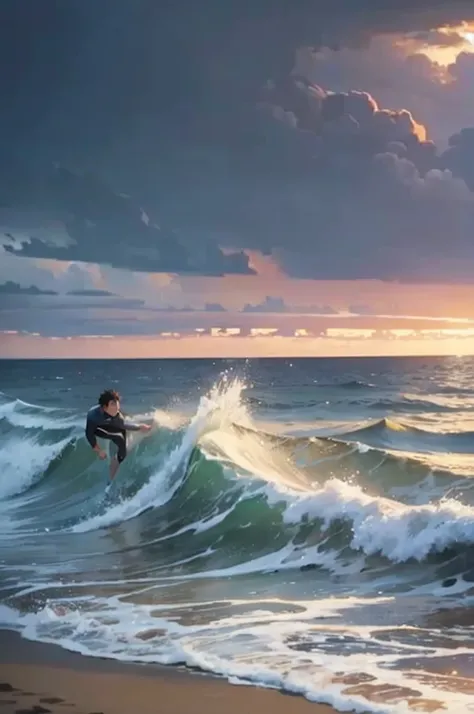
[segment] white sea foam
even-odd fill
[[[64,439],[53,444],[39,444],[36,439],[20,438],[13,436],[3,440],[0,452],[0,500],[21,493],[31,486],[37,478],[54,458],[60,454],[70,439]]]
[[[71,429],[80,425],[81,423],[76,416],[72,416],[63,410],[41,407],[36,407],[17,399],[0,405],[0,419],[4,418],[13,426],[28,429],[58,430],[63,429]]]
[[[137,605],[114,598],[96,600],[91,611],[89,602],[51,602],[38,612],[20,615],[9,608],[0,608],[0,624],[21,630],[25,638],[60,644],[67,649],[98,657],[107,656],[118,660],[168,664],[182,663],[221,675],[236,683],[251,683],[301,694],[313,701],[331,704],[340,711],[373,712],[377,714],[411,714],[417,705],[431,703],[430,711],[451,714],[470,711],[471,695],[463,694],[454,677],[449,688],[449,675],[442,689],[438,689],[436,678],[406,667],[402,670],[396,668],[398,660],[412,657],[418,660],[433,655],[433,646],[422,642],[426,631],[401,627],[398,638],[394,637],[390,622],[393,602],[391,598],[375,598],[368,600],[352,597],[293,602],[277,601],[229,601],[228,606],[240,609],[239,614],[213,619],[213,602],[203,602],[209,619],[193,620],[192,611],[200,605],[195,602],[170,605]],[[468,643],[454,641],[449,647],[437,646],[435,656],[469,656],[473,653]],[[370,697],[377,687],[384,687],[384,697]],[[191,614],[188,621],[182,614],[187,611]],[[386,624],[376,626],[377,618]]]
[[[402,562],[413,558],[421,561],[432,551],[441,551],[458,543],[474,543],[474,508],[452,500],[446,500],[437,504],[411,506],[382,497],[369,496],[359,486],[332,479],[313,494],[294,494],[284,513],[286,523],[300,523],[304,518],[321,519],[328,525],[335,520],[343,519],[351,523],[353,533],[351,545],[354,549],[360,549],[367,555],[381,553],[394,562]],[[278,500],[279,496],[270,491],[269,500]]]

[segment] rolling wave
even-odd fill
[[[349,442],[355,440],[370,446],[382,449],[398,449],[415,453],[425,452],[430,453],[437,452],[444,453],[448,452],[464,454],[470,454],[474,452],[474,431],[462,431],[448,432],[432,431],[418,427],[390,418],[383,418],[358,428],[352,429],[338,435],[339,439]]]
[[[447,470],[434,472],[416,454],[449,449],[467,455],[474,445],[473,432],[437,434],[386,418],[329,436],[293,437],[262,430],[252,418],[242,398],[243,385],[239,381],[214,388],[200,403],[195,415],[185,422],[164,412],[153,413],[156,428],[148,438],[133,433],[130,454],[121,471],[119,482],[110,497],[104,498],[104,471],[83,439],[83,429],[79,419],[65,419],[61,410],[47,410],[17,401],[3,404],[0,426],[5,438],[1,454],[0,497],[5,503],[14,499],[19,531],[36,535],[48,523],[47,531],[84,533],[146,516],[167,524],[165,532],[157,526],[156,537],[178,538],[181,533],[211,530],[217,540],[232,527],[232,547],[238,547],[250,524],[255,533],[254,550],[247,553],[250,560],[260,556],[268,527],[278,533],[278,540],[298,556],[302,564],[315,558],[314,547],[339,553],[349,546],[354,556],[380,556],[394,563],[424,559],[452,548],[474,543],[474,511],[470,499],[469,480]],[[448,498],[454,487],[462,496]]]

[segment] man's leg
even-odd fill
[[[117,449],[116,453],[111,460],[109,470],[109,487],[116,475],[121,462],[124,460],[127,454],[126,441],[126,430],[112,431],[103,427],[98,427],[95,431],[96,436],[113,442]]]
[[[115,436],[112,439],[117,448],[117,452],[112,458],[110,463],[109,474],[109,479],[110,483],[114,480],[120,465],[125,458],[127,453],[126,446],[126,432],[124,431],[113,435]]]

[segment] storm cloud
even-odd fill
[[[263,107],[284,126],[286,148],[294,142],[296,151],[302,137],[311,149],[306,155],[304,188],[286,190],[287,207],[291,208],[298,231],[292,231],[291,248],[282,235],[274,242],[282,265],[293,275],[301,277],[335,278],[339,277],[396,279],[402,276],[413,280],[431,278],[471,281],[474,253],[471,236],[474,229],[473,159],[474,147],[474,130],[466,129],[452,137],[447,151],[439,152],[433,142],[426,139],[427,131],[407,110],[389,110],[380,108],[372,95],[362,92],[331,93],[301,77],[292,76],[281,84],[271,83]],[[279,231],[291,232],[290,223],[284,225],[280,215]]]
[[[40,208],[64,228],[67,241],[48,240],[47,233],[12,234],[3,249],[16,256],[97,263],[138,272],[192,273],[210,276],[253,273],[245,249],[258,249],[274,256],[288,274],[295,277],[472,280],[473,254],[470,238],[474,229],[472,140],[470,131],[461,124],[444,152],[430,140],[429,111],[422,118],[402,100],[433,84],[433,63],[420,56],[409,59],[396,106],[384,104],[383,68],[392,73],[390,41],[378,76],[367,63],[345,77],[355,83],[342,90],[340,77],[330,64],[347,50],[363,53],[380,35],[406,32],[429,45],[456,45],[458,35],[439,37],[438,27],[468,19],[472,4],[459,0],[448,5],[412,0],[385,2],[358,0],[296,4],[288,15],[286,2],[264,2],[244,8],[207,1],[197,4],[179,2],[166,12],[152,0],[73,0],[60,6],[47,0],[28,14],[22,1],[7,0],[0,29],[0,87],[8,101],[0,119],[0,195],[2,204],[21,212],[25,207]],[[458,87],[472,87],[472,55],[461,55],[450,69],[451,85],[435,87],[440,96],[457,97]],[[51,172],[53,160],[62,165]]]
[[[215,276],[230,273],[253,274],[248,258],[243,252],[224,254],[219,247],[209,241],[200,245],[193,251],[191,247],[184,244],[172,230],[163,229],[152,221],[144,209],[134,203],[129,196],[114,192],[95,175],[78,175],[62,167],[56,167],[45,179],[38,177],[33,200],[49,210],[51,221],[62,223],[70,239],[69,243],[48,242],[33,236],[27,240],[19,240],[19,245],[14,243],[15,233],[9,233],[12,242],[4,244],[4,250],[19,256],[106,264],[139,272],[196,273]]]

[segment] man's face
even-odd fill
[[[120,402],[118,401],[112,400],[104,407],[104,411],[109,415],[113,417],[116,416],[120,409]]]

